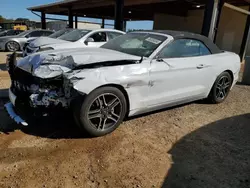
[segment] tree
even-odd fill
[[[6,19],[2,16],[0,14],[0,23],[6,22],[5,21]]]

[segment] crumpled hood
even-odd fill
[[[46,37],[40,37],[30,42],[29,46],[34,48],[42,46],[52,44],[56,44],[67,43],[69,42],[64,40],[58,39],[57,39]]]
[[[26,57],[22,59],[17,62],[17,66],[22,69],[33,74],[38,77],[45,78],[49,78],[57,76],[63,73],[63,72],[67,72],[73,69],[82,65],[87,65],[91,64],[104,62],[127,61],[138,61],[142,58],[140,57],[102,48],[81,48],[79,49],[69,49],[59,50],[47,51],[39,53],[34,54]],[[49,72],[53,72],[53,74],[49,74]]]

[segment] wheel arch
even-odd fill
[[[228,72],[230,75],[232,79],[233,82],[234,78],[234,75],[232,71],[228,69],[229,70],[225,70],[224,72]],[[223,73],[223,72],[222,71],[222,73]]]
[[[232,79],[232,82],[234,80],[234,76],[232,71],[230,69],[226,69],[228,70],[220,71],[218,74],[214,79],[212,83],[209,88],[209,92],[207,94],[208,97],[209,95],[210,94],[213,87],[216,81],[219,76],[220,75],[225,72],[229,73]]]

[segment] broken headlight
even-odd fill
[[[33,75],[37,77],[44,78],[51,78],[56,77],[60,75],[64,72],[66,72],[70,70],[70,69],[66,68],[68,67],[63,67],[59,65],[42,65],[38,67],[34,70],[33,71]]]

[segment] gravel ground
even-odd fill
[[[133,187],[137,188],[141,187],[194,188],[209,188],[213,187],[228,188],[244,188],[250,187],[250,123],[250,99],[250,87],[237,85],[223,104],[211,105],[201,101],[149,114],[126,121],[113,133],[104,137],[96,138],[89,138],[84,134],[79,132],[70,118],[60,118],[52,120],[45,120],[37,122],[28,127],[19,127],[10,120],[4,110],[3,105],[6,99],[0,99],[0,129],[2,133],[0,137],[0,187],[28,188],[41,187],[64,187],[68,188],[81,187],[85,188],[108,187]],[[1,82],[10,82],[1,78]]]

